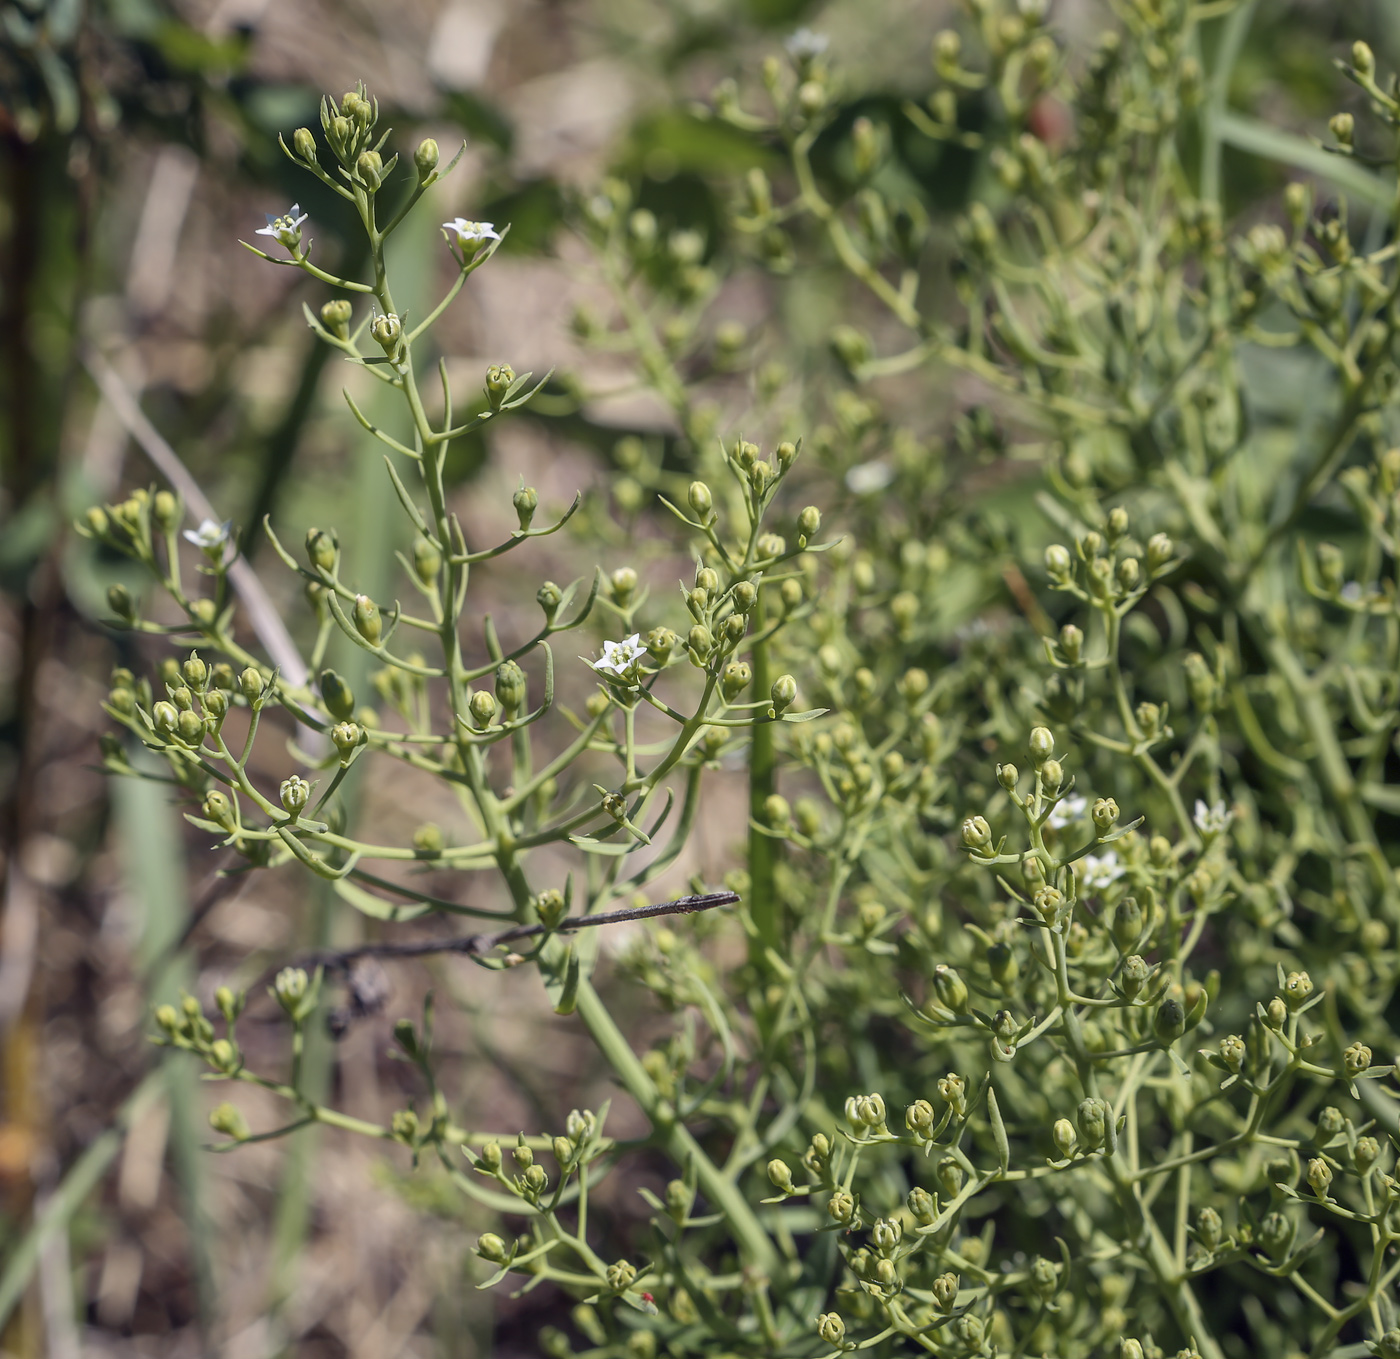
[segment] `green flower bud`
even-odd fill
[[[330,716],[340,722],[344,722],[351,718],[355,710],[355,700],[353,692],[343,679],[334,670],[326,669],[321,672],[319,683],[323,706]]]
[[[427,822],[415,828],[411,840],[414,849],[423,854],[435,857],[440,854],[444,847],[444,839],[441,829],[435,823]]]
[[[244,698],[251,704],[257,701],[262,695],[264,688],[263,678],[259,670],[255,667],[250,666],[240,673],[238,682],[240,691]]]
[[[1400,1328],[1391,1328],[1381,1335],[1377,1342],[1378,1352],[1382,1359],[1400,1359]]]
[[[180,712],[177,722],[177,732],[180,739],[187,745],[193,745],[201,743],[206,731],[204,720],[198,715],[191,711]]]
[[[382,184],[383,162],[381,156],[373,150],[367,150],[358,157],[355,168],[358,179],[365,188],[372,192],[376,191]]]
[[[307,806],[312,788],[309,783],[297,775],[292,775],[279,786],[279,798],[282,806],[293,819]]]
[[[847,1192],[839,1190],[832,1194],[828,1204],[828,1214],[834,1222],[844,1225],[848,1224],[852,1221],[855,1211],[855,1203],[853,1197]]]
[[[1343,1055],[1343,1068],[1346,1075],[1349,1079],[1354,1079],[1368,1069],[1372,1063],[1373,1054],[1371,1048],[1360,1042],[1355,1042],[1346,1049]]]
[[[725,666],[721,679],[721,689],[726,702],[733,702],[750,682],[752,678],[751,666],[744,662],[732,662]]]
[[[227,795],[219,789],[212,789],[206,795],[202,805],[203,815],[226,831],[232,832],[236,827],[237,823],[232,803]]]
[[[774,533],[764,533],[758,538],[755,545],[755,550],[758,557],[766,559],[774,559],[782,557],[787,551],[786,542],[782,536]]]
[[[820,1339],[835,1349],[843,1347],[846,1331],[845,1323],[839,1314],[835,1312],[820,1315],[817,1321],[817,1329]]]
[[[659,627],[650,630],[646,635],[645,642],[649,656],[659,665],[664,665],[680,642],[679,636],[668,628]]]
[[[636,571],[630,567],[621,567],[612,572],[610,580],[613,595],[618,603],[625,606],[630,600],[636,591],[638,583],[638,577]]]
[[[945,1156],[939,1162],[936,1174],[941,1186],[948,1197],[955,1197],[961,1190],[964,1180],[964,1172],[958,1161],[953,1156]]]
[[[170,699],[181,713],[191,712],[193,708],[193,695],[188,687],[182,684],[170,690]]]
[[[684,1223],[688,1217],[693,1201],[693,1195],[689,1187],[682,1180],[676,1179],[668,1183],[665,1193],[665,1202],[668,1215],[678,1223]]]
[[[484,389],[491,411],[500,410],[516,377],[514,370],[509,364],[498,364],[490,366],[486,372]]]
[[[1315,1139],[1320,1144],[1326,1143],[1341,1133],[1345,1127],[1346,1121],[1341,1111],[1334,1106],[1326,1106],[1319,1114],[1316,1128]]]
[[[96,537],[101,538],[106,536],[110,527],[110,522],[107,514],[101,507],[93,506],[88,509],[83,517],[89,531]]]
[[[130,593],[124,585],[114,584],[108,588],[106,595],[108,606],[117,617],[125,621],[129,621],[134,617],[135,606]]]
[[[1115,800],[1111,798],[1096,800],[1092,806],[1090,816],[1100,836],[1106,835],[1120,816],[1120,810]]]
[[[1135,944],[1141,937],[1144,926],[1144,917],[1142,909],[1136,898],[1129,896],[1120,901],[1115,911],[1112,927],[1113,938],[1121,950],[1125,950]]]
[[[173,1006],[167,1004],[157,1007],[154,1013],[154,1019],[158,1026],[168,1034],[174,1034],[180,1027],[180,1015]]]
[[[932,983],[936,999],[941,1006],[955,1014],[966,1013],[968,1005],[968,993],[966,985],[954,969],[944,964],[938,964],[933,971]]]
[[[330,733],[331,739],[344,763],[363,739],[363,732],[355,722],[340,722],[333,726]]]
[[[533,487],[522,487],[515,492],[513,498],[513,505],[517,514],[519,528],[522,532],[529,529],[535,512],[538,506],[538,494]]]
[[[1314,988],[1309,974],[1303,970],[1287,973],[1283,990],[1283,999],[1290,1009],[1297,1009],[1303,1005],[1311,994]]]
[[[1129,999],[1135,999],[1146,983],[1150,974],[1150,967],[1140,955],[1134,954],[1124,960],[1121,976],[1122,989]]]
[[[1278,1031],[1282,1029],[1287,1017],[1287,1009],[1283,1001],[1278,996],[1271,998],[1266,1008],[1266,1021],[1271,1029]]]
[[[412,1110],[400,1110],[393,1113],[390,1125],[391,1134],[395,1140],[410,1147],[416,1146],[420,1129],[420,1123],[416,1112]]]
[[[1078,1107],[1076,1114],[1079,1135],[1087,1150],[1095,1150],[1103,1144],[1107,1135],[1107,1119],[1111,1116],[1102,1100],[1087,1097]]]
[[[483,690],[472,694],[468,704],[471,715],[479,728],[484,729],[490,726],[495,719],[498,708],[496,699],[490,692]]]
[[[1354,139],[1354,116],[1348,112],[1339,112],[1329,119],[1328,127],[1336,141],[1341,147],[1351,147]]]
[[[1064,896],[1058,889],[1045,885],[1036,891],[1033,898],[1033,904],[1043,920],[1048,924],[1053,923],[1059,915],[1064,903]]]
[[[1260,1243],[1268,1253],[1276,1259],[1282,1257],[1286,1252],[1293,1239],[1293,1231],[1289,1221],[1281,1212],[1275,1211],[1266,1215],[1260,1223],[1258,1237]]]
[[[821,524],[821,513],[817,507],[808,505],[800,513],[798,519],[798,526],[801,536],[809,540],[819,532]]]
[[[208,1058],[210,1065],[222,1074],[231,1074],[240,1068],[241,1060],[236,1044],[227,1039],[219,1039],[210,1044]]]
[[[1052,544],[1045,550],[1044,559],[1046,571],[1052,581],[1058,582],[1068,579],[1072,570],[1072,560],[1069,550],[1061,544]]]
[[[697,480],[691,483],[688,490],[687,500],[692,511],[702,523],[707,523],[713,509],[713,498],[710,489],[705,482]]]
[[[181,664],[181,673],[188,687],[196,691],[202,690],[207,680],[208,674],[208,666],[197,654],[193,654]]]
[[[929,1225],[935,1220],[936,1214],[934,1200],[931,1194],[921,1187],[915,1187],[906,1197],[906,1205],[915,1222],[921,1225]]]
[[[209,1124],[217,1132],[223,1133],[236,1141],[245,1141],[251,1134],[248,1124],[238,1108],[230,1103],[224,1102],[215,1107],[209,1115]]]
[[[1197,1235],[1207,1251],[1214,1251],[1223,1237],[1223,1224],[1219,1214],[1215,1209],[1208,1206],[1201,1209],[1197,1219]]]
[[[420,183],[426,183],[433,174],[439,162],[439,146],[433,138],[425,138],[419,144],[414,153],[414,162]]]
[[[331,572],[334,568],[337,554],[336,545],[332,536],[319,529],[311,528],[306,535],[306,550],[312,566],[320,571]]]
[[[1168,1046],[1182,1036],[1185,1028],[1185,1011],[1180,1001],[1173,997],[1169,996],[1161,1002],[1154,1019],[1154,1035],[1163,1046]]]
[[[371,337],[379,344],[387,356],[392,356],[400,343],[402,332],[402,326],[399,317],[393,313],[376,315],[371,323],[370,330]]]
[[[871,1227],[871,1243],[882,1255],[890,1256],[901,1242],[903,1229],[897,1218],[880,1218]]]
[[[927,1138],[931,1133],[936,1121],[935,1111],[928,1101],[920,1099],[907,1109],[905,1117],[906,1128],[916,1137]]]
[[[1126,557],[1118,563],[1116,574],[1119,585],[1126,591],[1131,591],[1137,588],[1140,578],[1140,565],[1137,559],[1132,557]]]
[[[1019,778],[1019,772],[1016,765],[1009,764],[997,764],[996,769],[996,776],[1000,785],[1008,792],[1014,792]]]
[[[784,1194],[789,1194],[793,1192],[795,1187],[791,1170],[783,1160],[775,1158],[769,1161],[766,1168],[767,1177],[774,1187]]]
[[[363,639],[372,646],[379,646],[382,634],[382,623],[378,606],[368,595],[360,594],[355,596],[353,612],[353,621],[356,629]]]
[[[1049,729],[1042,726],[1034,728],[1030,735],[1029,746],[1030,754],[1038,767],[1051,757],[1054,749],[1054,738]]]
[[[1330,1186],[1333,1179],[1333,1173],[1327,1162],[1322,1157],[1310,1159],[1307,1169],[1307,1178],[1310,1186],[1319,1198],[1326,1199],[1329,1195]]]
[[[751,581],[741,580],[734,585],[730,596],[736,611],[747,615],[757,603],[758,593],[757,588]]]
[[[561,589],[553,581],[546,581],[537,592],[536,600],[544,612],[547,622],[552,623],[562,602],[563,596]]]
[[[163,531],[168,532],[178,525],[181,515],[180,505],[176,496],[166,489],[156,494],[152,503],[152,518],[155,525]]]
[[[991,844],[992,834],[987,822],[982,816],[973,816],[965,820],[962,825],[962,839],[965,847],[975,850],[985,849]]]
[[[1119,1359],[1144,1359],[1144,1351],[1142,1345],[1137,1339],[1125,1338],[1121,1341]]]
[[[780,830],[789,826],[791,819],[791,807],[787,800],[778,794],[772,794],[764,800],[764,816],[766,824],[776,830]]]
[[[1063,659],[1070,665],[1077,665],[1081,657],[1084,638],[1083,632],[1075,625],[1071,623],[1062,626],[1059,639],[1059,651]]]
[[[616,1292],[622,1292],[629,1288],[636,1278],[636,1268],[627,1261],[619,1261],[608,1267],[606,1274],[608,1286]]]
[[[1381,1151],[1381,1145],[1376,1137],[1366,1136],[1358,1139],[1353,1152],[1353,1158],[1356,1168],[1360,1174],[1365,1175],[1378,1161]]]
[[[955,1073],[950,1073],[937,1081],[937,1090],[940,1097],[944,1102],[950,1105],[955,1116],[960,1119],[965,1117],[967,1110],[966,1083],[962,1077]]]
[[[425,585],[431,585],[437,578],[442,568],[442,554],[428,538],[420,536],[415,542],[413,550],[414,571],[420,581]]]
[[[549,1183],[547,1173],[542,1166],[536,1164],[530,1166],[525,1170],[522,1178],[524,1186],[529,1193],[537,1197],[543,1194]]]
[[[1051,758],[1046,760],[1040,765],[1039,772],[1043,790],[1048,793],[1053,793],[1058,790],[1064,780],[1063,768],[1059,760]]]
[[[1171,562],[1175,551],[1175,546],[1171,538],[1162,532],[1154,535],[1149,539],[1146,549],[1146,559],[1149,572],[1155,575]]]
[[[713,646],[713,640],[710,631],[702,624],[698,624],[690,629],[687,639],[687,645],[689,649],[702,663],[709,654]]]
[[[320,318],[323,325],[332,335],[343,341],[349,339],[350,325],[353,315],[352,303],[345,299],[333,299],[323,304],[320,310]]]
[[[1059,1282],[1057,1269],[1053,1263],[1044,1257],[1037,1256],[1032,1262],[1029,1272],[1029,1281],[1032,1289],[1041,1300],[1047,1302],[1053,1299],[1058,1289]]]
[[[476,1249],[479,1256],[491,1263],[504,1263],[508,1257],[508,1251],[505,1243],[501,1237],[493,1233],[485,1233],[478,1240]]]
[[[956,1273],[946,1272],[934,1278],[931,1288],[935,1303],[945,1313],[953,1310],[960,1286],[960,1278]]]
[[[292,139],[294,152],[302,160],[308,163],[313,164],[317,162],[317,149],[315,139],[309,128],[305,127],[298,127],[294,133]]]
[[[1352,46],[1352,65],[1358,75],[1364,79],[1373,79],[1375,71],[1375,58],[1371,47],[1363,41],[1357,40]]]

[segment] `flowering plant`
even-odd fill
[[[954,315],[928,289],[929,217],[874,119],[843,120],[829,45],[804,33],[763,66],[761,95],[723,84],[705,117],[785,156],[779,183],[755,166],[734,189],[733,250],[714,252],[609,181],[579,206],[614,312],[577,318],[579,337],[625,353],[670,413],[685,472],[629,443],[613,490],[620,512],[654,496],[696,561],[671,608],[655,606],[634,567],[539,591],[536,632],[509,649],[486,620],[479,664],[465,659],[472,568],[566,529],[579,502],[540,528],[534,489],[514,494],[515,527],[494,547],[472,547],[449,501],[442,468],[452,441],[522,409],[545,385],[497,364],[465,419],[446,376],[431,406],[417,365],[433,323],[503,240],[489,223],[445,223],[457,274],[440,306],[414,322],[395,307],[383,243],[440,175],[437,145],[420,144],[404,204],[380,222],[394,164],[363,88],[321,109],[334,175],[307,128],[287,153],[353,207],[369,240],[370,279],[338,278],[310,260],[296,209],[268,227],[294,267],[344,294],[307,317],[316,334],[402,402],[394,431],[349,408],[388,452],[388,478],[414,536],[404,578],[426,601],[418,616],[361,593],[335,533],[310,529],[303,560],[273,541],[308,590],[318,631],[304,674],[272,667],[239,637],[224,528],[197,530],[208,590],[186,588],[179,565],[180,504],[164,490],[89,511],[80,529],[144,562],[182,613],[173,629],[114,592],[121,625],[196,641],[154,681],[119,673],[107,708],[198,806],[193,822],[258,867],[299,862],[370,918],[492,914],[385,877],[382,865],[432,863],[500,880],[504,931],[451,944],[487,969],[534,966],[556,1013],[578,1015],[672,1169],[642,1237],[603,1240],[588,1219],[590,1185],[637,1150],[610,1137],[605,1110],[559,1112],[552,1129],[467,1131],[437,1077],[429,1023],[401,1019],[394,1036],[421,1079],[422,1101],[375,1127],[312,1098],[299,1078],[301,1039],[347,959],[279,971],[272,990],[293,1032],[291,1079],[250,1071],[236,1037],[244,996],[220,992],[218,1025],[193,996],[156,1013],[159,1041],[197,1053],[219,1080],[259,1084],[287,1100],[289,1123],[254,1133],[231,1100],[213,1118],[233,1144],[319,1120],[400,1144],[502,1220],[476,1245],[492,1283],[555,1284],[580,1305],[540,1341],[546,1353],[647,1354],[1226,1355],[1306,1345],[1311,1355],[1399,1355],[1394,994],[1400,902],[1392,829],[1400,640],[1394,575],[1400,508],[1395,406],[1400,285],[1395,186],[1371,171],[1395,163],[1400,101],[1363,43],[1344,68],[1377,118],[1375,159],[1348,114],[1331,121],[1329,149],[1383,225],[1362,242],[1301,183],[1285,193],[1282,224],[1230,235],[1219,212],[1219,136],[1192,173],[1185,124],[1207,95],[1196,53],[1205,7],[1141,0],[1076,76],[1036,4],[978,0],[975,61],[952,30],[934,43],[935,85],[902,116],[928,142],[984,154],[1002,206],[975,203],[957,225]],[[725,879],[747,956],[722,979],[700,939],[667,925],[629,949],[623,969],[681,1021],[639,1056],[595,980],[598,929],[679,860],[713,771],[735,761],[746,771],[748,823],[742,863]],[[829,347],[846,376],[799,442],[790,359],[719,320],[725,272],[762,266],[784,287],[800,261],[829,265],[854,288]],[[387,844],[343,826],[336,799],[373,762],[393,759],[451,787],[472,836]],[[1003,403],[965,414],[947,445],[901,420],[894,382],[953,367]],[[584,714],[559,713],[552,637],[611,616]],[[298,726],[303,768],[270,793],[249,763],[267,716],[280,709]],[[322,658],[337,633],[376,661],[381,709],[364,706]],[[958,489],[982,462],[1036,468],[999,512],[964,500]],[[742,428],[718,430],[714,394],[736,363],[753,368]],[[1305,412],[1267,365],[1276,350],[1294,353],[1310,384]],[[1074,130],[1058,145],[1042,133],[1056,107]],[[108,743],[108,767],[140,774],[121,743]]]

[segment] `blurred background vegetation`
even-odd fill
[[[95,766],[108,673],[133,659],[130,642],[104,629],[105,588],[119,568],[65,528],[82,507],[155,479],[148,452],[160,438],[174,447],[257,563],[267,553],[257,523],[334,523],[362,561],[383,564],[361,586],[388,598],[393,547],[383,520],[380,451],[345,418],[337,374],[300,319],[307,282],[261,265],[235,243],[296,197],[310,214],[319,258],[358,267],[331,208],[277,150],[276,134],[312,120],[318,96],[368,81],[405,148],[425,134],[469,151],[422,227],[400,243],[399,276],[425,298],[449,264],[433,225],[454,212],[513,226],[500,262],[476,278],[442,332],[444,357],[464,375],[497,361],[562,375],[522,422],[460,451],[453,471],[464,519],[503,522],[520,475],[561,504],[582,487],[590,529],[604,544],[624,542],[638,509],[617,492],[642,438],[659,457],[680,457],[661,408],[624,390],[623,370],[572,338],[593,286],[570,221],[578,195],[612,172],[669,228],[695,226],[723,253],[727,194],[749,166],[775,163],[771,148],[692,114],[690,102],[757,61],[800,23],[832,33],[851,95],[832,142],[862,113],[882,113],[910,191],[931,220],[926,269],[945,293],[953,217],[993,182],[975,154],[915,137],[899,106],[925,80],[930,36],[950,18],[944,0],[356,0],[0,0],[0,970],[0,1351],[17,1356],[526,1355],[562,1298],[475,1293],[470,1245],[482,1224],[371,1148],[318,1132],[219,1158],[205,1152],[207,1092],[184,1063],[163,1072],[144,1037],[151,1005],[183,985],[205,996],[249,956],[269,962],[349,930],[300,879],[218,879],[206,847],[154,784],[106,780]],[[1400,61],[1400,11],[1391,0],[1262,0],[1207,25],[1206,71],[1229,70],[1215,124],[1226,215],[1247,221],[1291,174],[1270,158],[1262,124],[1307,136],[1338,106],[1334,57],[1365,35],[1386,67]],[[458,1031],[443,1035],[476,1119],[502,1128],[611,1093],[588,1058],[554,1031],[542,1056],[525,995],[502,986],[487,1011],[466,993]],[[800,417],[818,426],[842,388],[825,341],[847,298],[835,276],[817,271],[777,294],[741,269],[725,284],[723,315],[769,333],[800,383]],[[377,1120],[403,1102],[382,1019],[366,1021],[318,1059],[341,1104]],[[1089,0],[1060,0],[1051,17],[1073,49],[1112,15]],[[410,829],[434,810],[390,785],[370,812]],[[955,441],[966,399],[946,381],[924,423]],[[599,1211],[642,1218],[637,1179],[612,1178]],[[1005,493],[995,465],[963,497]],[[356,680],[358,652],[336,662]]]

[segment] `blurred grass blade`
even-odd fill
[[[1226,112],[1219,116],[1217,130],[1222,142],[1251,153],[1327,179],[1352,196],[1378,208],[1388,209],[1393,205],[1396,194],[1394,185],[1340,155],[1329,152],[1311,141],[1234,112]]]
[[[72,1218],[99,1184],[119,1152],[132,1123],[165,1091],[168,1072],[162,1066],[146,1076],[122,1107],[114,1124],[95,1139],[74,1163],[49,1200],[45,1210],[18,1241],[0,1273],[0,1329],[6,1325],[36,1269],[44,1245],[57,1232],[66,1231]]]

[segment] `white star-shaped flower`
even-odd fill
[[[785,50],[794,61],[803,62],[810,62],[823,55],[828,49],[830,42],[829,36],[817,32],[807,27],[802,27],[790,35],[784,42]]]
[[[204,519],[197,529],[183,531],[183,537],[212,558],[220,556],[231,535],[232,520],[225,521],[221,524],[211,519]]]
[[[1086,890],[1099,890],[1109,886],[1123,876],[1126,871],[1119,861],[1117,853],[1111,849],[1100,856],[1087,855],[1080,861],[1081,883]]]
[[[586,661],[596,672],[629,680],[635,678],[636,665],[648,654],[646,646],[642,643],[640,634],[634,634],[618,642],[605,641],[602,647],[603,655],[597,661]]]
[[[1071,796],[1063,799],[1052,809],[1047,819],[1047,825],[1055,829],[1062,829],[1073,822],[1083,819],[1087,813],[1088,807],[1087,797],[1079,796]]]
[[[442,229],[450,243],[455,236],[456,243],[464,250],[477,250],[489,241],[499,241],[501,237],[492,223],[472,221],[460,216],[442,224]]]
[[[1222,800],[1209,807],[1203,800],[1197,798],[1194,808],[1193,821],[1196,827],[1203,835],[1212,836],[1217,835],[1227,830],[1233,820],[1233,814]]]
[[[301,224],[307,220],[307,214],[299,212],[299,204],[293,204],[286,215],[277,217],[265,213],[267,225],[263,228],[257,229],[256,233],[272,237],[291,250],[299,244],[301,239]]]

